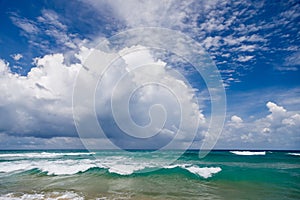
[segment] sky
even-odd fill
[[[185,1],[155,0],[146,1],[130,0],[126,1],[84,0],[25,1],[7,0],[0,0],[0,149],[35,149],[122,148],[144,148],[159,149],[167,146],[171,148],[200,148],[210,135],[214,136],[215,149],[300,149],[300,1],[239,1],[219,0],[207,1],[189,0]],[[216,84],[221,83],[222,88],[211,87],[203,74],[199,74],[188,58],[194,58],[200,55],[211,60],[199,64],[213,76],[220,74],[220,81],[214,79]],[[180,42],[176,33],[192,40],[188,49],[178,44],[187,43],[185,39]],[[225,102],[226,114],[220,107],[214,114],[212,104]],[[220,134],[215,135],[209,131],[221,125],[224,118],[224,125]],[[218,100],[213,98],[215,90],[219,95],[223,89],[226,95]],[[161,30],[147,36],[149,26]],[[205,53],[191,52],[199,44]],[[106,59],[110,59],[119,57],[105,69]],[[164,48],[148,48],[157,45]]]

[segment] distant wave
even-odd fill
[[[295,156],[300,156],[300,153],[287,153],[287,154]]]
[[[16,153],[4,154],[0,154],[0,158],[3,157],[14,157],[31,158],[51,158],[63,156],[73,156],[88,155],[92,155],[96,153],[94,152],[77,152],[59,153],[42,152],[40,153]]]
[[[175,168],[180,168],[189,172],[200,176],[206,179],[211,177],[215,174],[221,171],[221,167],[200,167],[193,165],[186,164],[176,165],[160,165],[153,165],[153,163],[134,163],[134,162],[122,164],[118,163],[118,160],[112,160],[108,161],[102,160],[98,160],[83,159],[79,160],[42,160],[34,161],[24,160],[18,161],[2,162],[0,166],[0,172],[5,173],[25,172],[32,170],[38,170],[38,174],[40,172],[46,173],[48,175],[71,175],[79,173],[84,173],[94,169],[107,170],[108,173],[123,175],[131,175],[140,172],[148,172],[152,169],[160,169],[171,170]]]
[[[232,153],[238,155],[248,155],[246,156],[255,155],[266,155],[266,152],[264,151],[257,152],[247,151],[229,151]]]

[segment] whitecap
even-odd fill
[[[212,177],[213,174],[219,173],[222,169],[219,167],[206,167],[190,166],[192,167],[183,168],[185,169],[192,173],[196,174],[204,178],[208,178]]]
[[[251,151],[229,151],[232,153],[238,155],[244,155],[248,156],[253,155],[266,155],[266,152],[264,151],[255,152]]]
[[[177,164],[175,165],[171,165],[165,166],[162,168],[168,169],[172,169],[177,167],[181,167],[181,168],[185,167],[185,165],[181,165]]]
[[[85,159],[86,160],[64,160],[46,161],[48,160],[32,161],[26,160],[18,161],[2,162],[0,166],[0,172],[11,173],[9,172],[22,171],[26,171],[34,169],[38,169],[42,171],[43,172],[47,172],[48,175],[68,175],[75,174],[79,172],[83,172],[89,169],[97,166],[94,162],[93,160],[89,160]]]
[[[287,153],[290,155],[296,156],[300,156],[300,153]]]
[[[221,168],[219,167],[203,167],[193,166],[190,164],[178,164],[174,165],[165,166],[162,168],[168,169],[172,169],[178,167],[186,170],[190,172],[191,173],[196,174],[204,178],[208,178],[213,176],[212,175],[217,173],[221,171]]]
[[[138,165],[139,164],[131,165],[127,165],[117,164],[115,165],[111,167],[110,167],[108,171],[111,173],[116,173],[122,175],[128,175],[132,174],[137,171],[140,170],[144,169],[145,167],[146,166]]]

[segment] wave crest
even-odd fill
[[[49,175],[71,175],[79,173],[84,173],[89,171],[92,169],[103,169],[112,174],[126,175],[130,175],[138,173],[146,173],[155,169],[160,169],[160,168],[168,170],[169,169],[180,168],[189,172],[200,176],[204,178],[208,178],[217,173],[221,171],[221,167],[199,167],[195,165],[186,164],[170,165],[163,165],[163,163],[157,164],[141,162],[120,163],[116,160],[104,161],[106,160],[96,160],[83,159],[79,160],[53,160],[55,161],[47,160],[32,161],[26,160],[18,161],[2,162],[0,166],[0,172],[5,173],[13,173],[24,172],[36,169]]]
[[[299,156],[300,156],[300,153],[288,153],[288,155]]]
[[[244,155],[248,156],[255,155],[266,155],[266,151],[252,152],[254,151],[231,151],[229,152],[237,155]]]

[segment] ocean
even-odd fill
[[[148,151],[121,151],[113,150],[88,152],[80,150],[63,150],[41,151],[0,151],[0,200],[11,199],[15,200],[24,199],[58,199],[62,200],[71,199],[81,200],[88,199],[106,200],[111,199],[158,199],[201,199],[205,200],[214,199],[259,199],[269,200],[300,199],[300,153],[291,151],[211,151],[205,158],[199,158],[198,151],[187,151],[176,160],[177,151],[163,151],[155,153]]]

